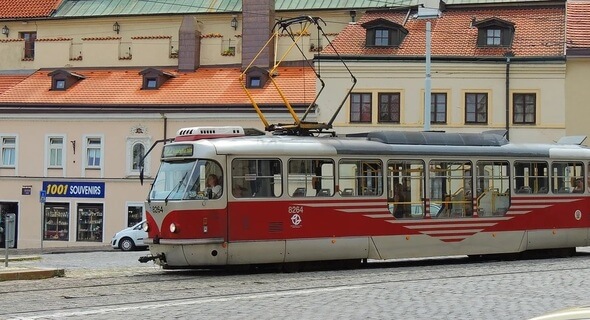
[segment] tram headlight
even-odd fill
[[[143,223],[142,228],[145,232],[148,232],[149,230],[149,226],[147,222],[147,221]]]
[[[175,223],[171,223],[169,227],[169,229],[171,233],[175,233],[178,232],[179,228],[178,227]]]

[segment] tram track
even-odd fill
[[[269,297],[280,297],[387,286],[402,284],[475,278],[482,279],[522,274],[533,275],[540,275],[548,273],[579,273],[590,268],[586,262],[590,256],[567,259],[576,263],[557,263],[565,259],[546,259],[542,270],[534,266],[538,263],[529,263],[531,267],[523,267],[525,261],[474,263],[468,260],[448,259],[370,263],[366,268],[342,271],[309,272],[289,274],[268,273],[230,274],[219,271],[202,270],[194,271],[167,271],[152,275],[138,275],[143,279],[119,283],[108,280],[118,280],[122,277],[102,278],[87,284],[56,286],[59,281],[55,281],[50,288],[26,288],[2,293],[5,301],[10,296],[19,296],[50,297],[52,303],[32,304],[24,310],[12,310],[8,308],[0,310],[0,318],[21,319],[49,319],[103,314],[111,312],[117,313],[132,310],[154,309],[160,307],[185,306],[248,299],[259,299]],[[152,290],[141,290],[145,294],[128,297],[129,292],[136,291],[138,286]],[[504,271],[506,264],[518,264],[517,271]],[[487,270],[487,273],[481,273],[480,266]],[[446,270],[446,274],[440,274],[441,269]],[[349,281],[351,276],[355,277],[356,281]],[[116,294],[107,294],[114,290]],[[152,298],[146,299],[146,294]]]

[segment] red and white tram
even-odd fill
[[[587,180],[590,161],[590,148],[577,144],[513,144],[495,133],[459,134],[431,132],[375,132],[355,137],[311,137],[271,135],[246,137],[241,127],[221,127],[216,128],[188,128],[180,130],[174,142],[164,145],[160,168],[149,193],[146,205],[150,255],[140,258],[142,262],[153,260],[164,267],[181,268],[260,264],[281,264],[311,261],[347,261],[457,255],[480,255],[528,252],[549,249],[552,253],[573,254],[576,247],[590,245],[590,200]],[[222,190],[217,198],[208,191],[207,178],[216,175]]]

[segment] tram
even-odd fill
[[[174,141],[163,146],[161,164],[146,201],[146,225],[150,254],[140,259],[143,263],[152,260],[167,268],[189,268],[240,265],[284,264],[323,261],[359,262],[368,259],[383,260],[388,259],[459,255],[475,256],[535,252],[557,253],[565,256],[574,254],[576,247],[590,245],[590,196],[589,192],[590,148],[581,145],[583,139],[566,138],[552,144],[511,144],[499,132],[464,133],[379,131],[351,136],[309,136],[275,135],[248,136],[241,127],[195,127],[180,129]],[[213,195],[207,181],[214,174],[221,191]]]

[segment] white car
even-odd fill
[[[143,249],[147,248],[147,244],[144,244],[144,239],[148,237],[147,232],[143,230],[143,225],[146,221],[144,220],[131,227],[126,228],[116,233],[113,237],[111,242],[111,246],[115,249],[120,249],[123,251],[130,251],[141,248]]]

